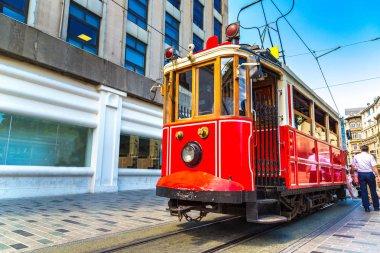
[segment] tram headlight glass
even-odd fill
[[[182,159],[188,167],[194,167],[199,164],[200,161],[202,156],[202,150],[200,146],[197,142],[189,142],[183,147],[182,152]]]

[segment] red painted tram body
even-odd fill
[[[189,53],[188,57],[173,59],[164,68],[165,81],[161,91],[164,97],[164,113],[162,165],[162,176],[157,185],[156,192],[158,196],[169,198],[169,209],[172,215],[184,216],[191,220],[189,211],[200,211],[200,218],[209,212],[245,215],[248,221],[268,223],[286,221],[299,215],[319,208],[345,196],[346,175],[344,154],[341,148],[340,121],[336,112],[332,109],[297,77],[289,68],[279,62],[266,50],[260,50],[255,47],[228,43],[218,44],[213,36],[207,43],[206,49],[195,54]],[[166,57],[171,58],[173,50],[168,49]]]

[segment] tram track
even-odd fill
[[[317,228],[311,232],[307,234],[285,249],[279,252],[281,253],[290,253],[294,252],[299,248],[329,229],[337,223],[348,218],[352,213],[360,204],[359,202],[352,207],[351,207],[349,211],[339,216],[332,221]],[[208,249],[200,252],[203,253],[212,253],[221,251],[229,249],[238,246],[238,245],[275,231],[287,225],[289,223],[284,223],[275,225],[274,226],[263,231],[249,234],[245,235],[222,244]],[[337,204],[330,204],[320,210],[325,209]]]
[[[112,247],[95,251],[96,253],[115,252],[195,252],[208,253],[225,251],[228,252],[238,252],[241,247],[247,247],[252,250],[261,242],[274,237],[276,234],[289,233],[289,229],[296,232],[292,227],[303,226],[308,223],[313,219],[313,214],[298,218],[295,222],[267,225],[247,223],[243,222],[240,216],[235,216],[215,221],[209,221],[205,224],[198,225],[188,228],[170,232],[138,240]],[[341,213],[337,213],[338,211],[334,211],[334,206],[341,208],[339,204],[327,205],[324,209],[329,209],[325,215],[329,213],[336,213],[330,220],[324,221],[322,225],[317,226],[303,234],[298,234],[296,240],[289,241],[282,245],[273,244],[277,251],[273,249],[273,252],[282,252],[286,253],[293,252],[318,236],[339,222],[341,222],[349,217],[354,210],[358,207],[359,203],[357,203]]]
[[[226,222],[236,220],[242,218],[239,216],[234,216],[228,218],[206,223],[199,226],[197,226],[167,233],[162,235],[154,236],[144,239],[138,240],[134,242],[129,243],[122,245],[120,245],[106,249],[105,249],[93,252],[96,253],[106,253],[117,252],[121,251],[126,250],[129,248],[135,247],[141,245],[152,242],[167,238],[173,236],[178,235],[182,233],[185,233],[209,227]]]

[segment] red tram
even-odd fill
[[[206,49],[182,58],[174,58],[172,47],[166,51],[166,57],[171,61],[163,67],[165,80],[162,89],[164,100],[164,113],[162,165],[162,176],[157,184],[156,195],[169,198],[169,209],[171,214],[192,220],[188,212],[196,210],[200,212],[198,220],[209,212],[245,215],[247,221],[266,223],[287,221],[303,213],[309,212],[339,199],[345,198],[344,186],[346,181],[344,152],[341,148],[340,120],[336,112],[319,97],[286,66],[273,57],[268,50],[261,50],[257,46],[239,45],[232,35],[228,41],[218,45],[217,37],[211,37],[207,42]]]

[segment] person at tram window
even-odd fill
[[[351,166],[352,171],[356,168],[358,172],[359,182],[362,193],[362,203],[364,208],[366,212],[370,212],[370,204],[368,194],[367,185],[369,186],[373,202],[373,206],[375,211],[380,211],[379,206],[379,198],[376,192],[376,182],[379,182],[379,175],[378,171],[376,167],[377,164],[373,156],[368,153],[369,149],[365,144],[361,148],[361,153],[355,155],[352,161]]]

